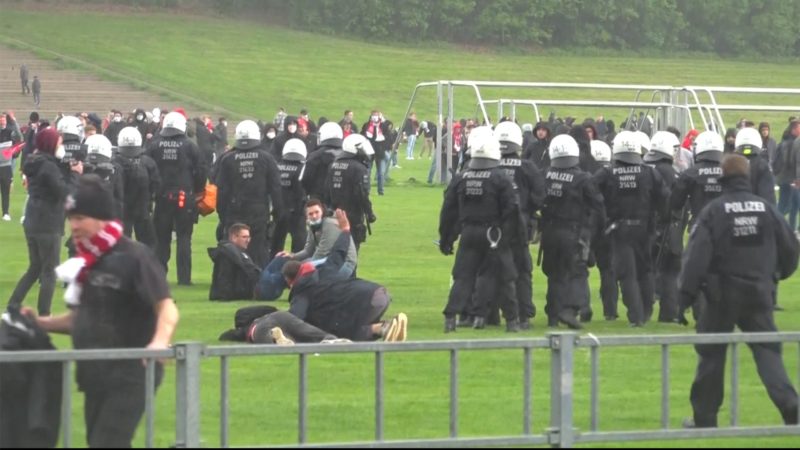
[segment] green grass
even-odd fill
[[[774,86],[794,85],[796,66],[760,63],[753,71],[746,63],[703,59],[663,59],[473,54],[450,48],[425,49],[386,47],[230,21],[163,16],[59,14],[56,23],[51,17],[5,10],[0,17],[3,33],[149,81],[234,110],[269,119],[280,104],[292,111],[308,106],[314,116],[325,115],[336,119],[344,108],[354,109],[361,119],[374,107],[383,108],[390,117],[401,117],[414,83],[441,78]],[[441,256],[431,242],[435,238],[443,188],[425,185],[429,160],[406,161],[402,158],[384,197],[373,197],[378,221],[360,256],[360,276],[386,284],[394,300],[388,314],[409,313],[411,340],[443,340],[441,311],[446,301],[453,258]],[[297,358],[287,357],[232,359],[231,364],[231,445],[295,443],[297,412]],[[309,438],[314,442],[370,439],[373,435],[373,361],[371,356],[318,356],[310,359]],[[386,355],[386,439],[441,438],[448,434],[448,354],[442,353]],[[460,432],[464,437],[521,432],[522,359],[520,351],[468,352],[460,357]],[[601,352],[601,430],[659,428],[660,353],[657,348],[618,348]],[[198,341],[215,346],[218,334],[231,326],[234,311],[246,302],[222,304],[207,301],[211,269],[205,248],[212,246],[216,217],[202,219],[196,229],[193,250],[195,287],[176,287],[174,265],[169,276],[182,316],[175,341]],[[27,264],[24,235],[18,223],[23,195],[16,184],[12,207],[13,223],[0,222],[0,246],[4,255],[0,277],[0,298],[8,298]],[[743,425],[779,424],[780,418],[759,383],[749,352],[742,350],[741,413]],[[697,360],[689,347],[672,350],[670,423],[674,426],[691,413],[687,394]],[[218,445],[219,362],[209,360],[202,364],[202,441],[205,446]],[[549,356],[544,352],[534,352],[534,430],[541,433],[549,423]],[[157,398],[157,446],[171,445],[174,440],[174,379],[171,367]],[[576,359],[575,406],[577,428],[589,429],[589,352],[582,351]],[[788,309],[775,317],[782,331],[800,331],[799,280],[795,277],[781,285],[781,303]],[[624,320],[611,323],[596,320],[585,331],[605,335],[689,333],[688,329],[651,323],[644,330],[630,330]],[[751,440],[718,440],[714,441],[644,443],[653,446],[752,446]],[[461,330],[447,338],[464,339],[508,337],[500,328],[481,331]],[[534,274],[534,300],[541,312],[547,282],[538,267]],[[76,396],[74,444],[83,444],[81,397]],[[798,446],[797,438],[758,439],[758,446]],[[797,346],[787,347],[787,370],[797,380]],[[543,336],[546,332],[544,315],[538,315],[534,330],[521,336]],[[600,316],[597,273],[591,279],[595,313]],[[55,298],[56,312],[64,309],[60,289]],[[59,348],[69,348],[69,341],[61,336],[55,340]],[[107,46],[111,35],[121,38],[111,52]],[[430,113],[431,99],[419,110]],[[726,410],[720,416],[721,424],[729,420]],[[35,303],[35,292],[27,298],[27,305]],[[135,444],[144,444],[142,428]],[[276,305],[285,310],[285,296]]]

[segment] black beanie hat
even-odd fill
[[[109,187],[98,175],[92,174],[87,174],[80,177],[76,191],[67,197],[65,208],[67,215],[80,215],[106,221],[112,220],[114,212],[113,200],[113,196]]]

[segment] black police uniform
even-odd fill
[[[67,134],[63,134],[62,144],[64,148],[64,155],[61,161],[60,168],[65,181],[72,190],[77,183],[77,178],[71,169],[71,165],[77,162],[86,162],[87,150],[82,144],[78,136]]]
[[[761,153],[752,155],[745,155],[750,162],[750,180],[753,193],[764,199],[773,205],[777,204],[775,192],[775,179],[767,159],[761,156]]]
[[[166,270],[170,258],[173,229],[177,236],[177,272],[178,283],[186,285],[191,284],[192,255],[191,250],[193,228],[197,218],[197,211],[194,194],[204,192],[207,175],[207,169],[196,145],[183,134],[169,136],[158,136],[152,139],[148,146],[148,154],[156,163],[162,182],[160,188],[156,194],[155,209],[153,216],[157,245],[156,254]]]
[[[688,207],[690,214],[689,225],[693,224],[704,207],[713,200],[722,194],[722,186],[719,182],[722,172],[719,161],[710,159],[703,159],[696,162],[694,166],[681,173],[673,187],[670,198],[670,207],[674,212]]]
[[[532,277],[533,265],[529,247],[529,243],[534,234],[535,215],[541,207],[544,197],[544,178],[532,161],[520,158],[515,151],[502,156],[500,166],[512,180],[514,189],[518,199],[519,207],[525,227],[525,239],[512,243],[512,251],[518,274],[515,284],[520,324],[526,328],[531,318],[535,317],[536,311],[532,296]]]
[[[125,236],[131,237],[135,230],[136,240],[155,250],[156,244],[155,232],[151,213],[154,194],[159,191],[161,181],[155,161],[149,156],[142,154],[130,156],[121,151],[114,160],[122,169],[122,177],[124,181],[123,222]]]
[[[650,239],[655,227],[655,211],[665,207],[669,193],[659,173],[650,167],[642,164],[631,164],[616,160],[614,167],[601,169],[595,176],[599,189],[603,195],[608,219],[611,224],[607,231],[612,234],[614,269],[621,288],[623,303],[627,306],[629,322],[635,326],[642,326],[652,316],[654,297],[651,245]]]
[[[773,300],[777,278],[786,279],[796,270],[798,262],[798,242],[789,226],[775,208],[761,197],[751,193],[750,183],[745,175],[721,178],[724,189],[723,195],[709,204],[698,217],[689,239],[679,280],[681,304],[683,310],[691,305],[694,297],[702,291],[707,299],[707,306],[697,325],[697,333],[729,333],[737,326],[744,332],[777,332],[773,316]],[[697,345],[695,349],[700,358],[691,394],[695,425],[699,427],[716,426],[718,412],[723,400],[726,345]],[[781,357],[781,345],[776,343],[750,345],[761,378],[773,402],[778,408],[787,424],[797,424],[798,396],[787,375]]]
[[[292,236],[291,253],[298,253],[304,248],[307,237],[307,230],[305,220],[305,205],[306,193],[299,178],[307,166],[301,161],[283,159],[277,166],[280,173],[280,181],[283,201],[286,213],[281,221],[277,222],[272,239],[270,260],[278,252],[284,250],[287,234]]]
[[[329,145],[326,140],[326,144],[321,145],[317,150],[310,154],[306,162],[305,169],[302,180],[302,186],[309,198],[315,198],[320,200],[324,197],[325,185],[331,165],[338,157],[342,155],[341,142],[340,140],[337,145]]]
[[[369,195],[370,187],[369,170],[367,165],[359,155],[344,152],[331,166],[328,174],[323,201],[326,205],[330,205],[331,210],[340,209],[344,210],[351,225],[351,232],[356,249],[360,248],[361,243],[366,241],[368,226],[376,221]]]
[[[83,285],[79,305],[74,306],[74,317],[71,335],[74,349],[145,348],[151,341],[158,325],[154,305],[171,297],[164,271],[146,247],[124,237],[91,268]],[[140,360],[121,361],[78,361],[76,375],[79,389],[85,393],[85,414],[88,446],[94,448],[130,447],[132,438],[145,408],[145,368]],[[156,387],[160,383],[163,373],[162,365],[156,362]]]
[[[445,332],[455,331],[455,316],[465,312],[475,317],[475,328],[482,328],[490,311],[490,300],[493,295],[497,297],[509,329],[517,330],[518,308],[514,282],[518,274],[511,249],[512,242],[525,241],[525,232],[513,183],[503,168],[497,167],[482,169],[473,168],[474,158],[469,169],[456,175],[446,190],[439,223],[440,249],[444,255],[452,254],[454,241],[460,236],[459,245],[452,271],[454,281],[445,310]],[[490,244],[490,238],[498,243]]]
[[[560,318],[574,328],[576,314],[586,306],[589,297],[588,264],[591,238],[597,225],[605,222],[605,215],[602,198],[590,174],[583,171],[577,166],[566,168],[558,168],[550,166],[545,175],[545,197],[542,212],[542,236],[540,244],[542,255],[542,270],[548,278],[545,312],[548,316],[548,325],[555,326]]]
[[[96,174],[108,185],[113,195],[114,202],[113,217],[117,219],[121,219],[123,214],[124,194],[124,181],[121,167],[115,162],[103,158],[103,161],[94,160],[90,154],[82,172],[85,174]]]
[[[671,210],[668,202],[664,202],[661,209],[656,211],[656,234],[652,249],[652,256],[656,272],[655,285],[655,290],[660,296],[660,304],[658,321],[667,323],[674,322],[677,318],[678,311],[677,296],[677,278],[680,271],[681,257],[683,250],[683,217],[685,213]],[[678,174],[673,165],[673,159],[656,152],[652,152],[644,158],[650,167],[654,168],[660,175],[670,193],[678,178]]]
[[[269,249],[268,231],[270,219],[270,204],[272,208],[272,213],[276,221],[283,220],[284,204],[281,192],[280,174],[275,160],[268,152],[258,146],[250,149],[236,148],[222,158],[217,176],[218,194],[218,209],[226,230],[235,223],[243,223],[250,227],[251,240],[248,252],[257,266],[263,267],[268,263]]]
[[[605,233],[605,219],[597,218],[597,222],[593,228],[596,231],[592,237],[591,246],[592,254],[600,275],[600,297],[602,302],[604,318],[609,321],[618,319],[618,310],[619,288],[613,266],[613,249],[611,237]],[[610,167],[610,163],[599,163],[601,168]],[[588,319],[585,316],[586,311],[582,311],[584,314],[583,320]]]

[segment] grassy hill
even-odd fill
[[[344,108],[355,110],[357,119],[365,119],[370,108],[382,108],[389,117],[401,117],[414,84],[424,80],[453,79],[786,86],[794,85],[796,66],[697,59],[661,59],[489,54],[452,48],[424,49],[380,46],[225,20],[165,15],[108,14],[100,15],[62,11],[47,15],[6,10],[0,16],[0,40],[15,39],[75,57],[256,117],[271,118],[279,105],[293,112],[307,106],[314,117],[338,118]],[[443,339],[441,310],[446,302],[452,257],[442,257],[434,246],[443,188],[424,184],[429,160],[401,161],[384,196],[373,198],[378,219],[374,234],[362,248],[359,275],[385,284],[394,298],[389,313],[408,312],[411,340]],[[244,358],[231,361],[231,445],[291,443],[296,435],[297,364],[294,358]],[[311,441],[369,439],[372,435],[372,357],[325,357],[311,359],[309,425]],[[448,429],[447,354],[388,355],[387,359],[386,439],[444,437]],[[461,356],[461,431],[466,437],[519,432],[522,388],[521,354],[514,352],[481,352]],[[601,356],[601,429],[654,429],[659,427],[660,352],[654,348],[606,349]],[[172,287],[182,315],[177,338],[215,344],[218,334],[230,327],[234,310],[246,303],[217,304],[206,301],[212,268],[205,249],[214,245],[215,216],[199,220],[194,239],[194,287]],[[11,223],[0,222],[0,247],[5,255],[0,273],[0,298],[7,298],[26,266],[26,245],[19,222],[24,196],[16,182]],[[742,351],[741,408],[744,425],[778,424],[779,416],[762,389],[748,352]],[[672,350],[671,426],[679,426],[682,417],[690,415],[688,392],[696,359],[690,347]],[[203,365],[203,441],[206,446],[218,444],[218,363],[210,360]],[[549,411],[546,355],[534,354],[534,431],[546,429]],[[157,399],[157,446],[172,444],[174,396],[173,378],[168,376]],[[796,276],[781,286],[781,302],[787,310],[775,317],[781,330],[800,330],[800,287]],[[658,324],[632,331],[624,321],[594,322],[585,331],[597,334],[690,333],[690,329]],[[588,429],[588,355],[576,361],[576,422],[580,428]],[[522,336],[542,336],[547,330],[542,312],[547,281],[537,267],[534,276],[534,300],[540,312],[533,331]],[[708,442],[660,442],[660,446],[740,446],[753,444],[741,439]],[[462,330],[448,338],[463,339],[507,337],[500,328],[482,331]],[[83,442],[80,396],[75,399],[76,444]],[[797,439],[759,439],[758,446],[796,446]],[[797,349],[786,347],[788,373],[798,374]],[[596,272],[592,276],[595,316],[601,316]],[[417,108],[424,117],[432,112],[433,100]],[[59,290],[53,303],[63,311]],[[60,348],[69,347],[67,339],[57,339]],[[276,306],[287,308],[285,296]],[[168,278],[175,283],[174,265]],[[719,422],[729,420],[725,410]],[[26,301],[34,303],[35,291]]]

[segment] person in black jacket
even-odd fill
[[[343,132],[341,128],[337,123],[331,122],[327,122],[319,128],[319,137],[320,141],[316,151],[309,155],[305,167],[301,181],[307,195],[311,198],[323,199],[326,186],[325,184],[331,164],[342,155]]]
[[[0,376],[0,448],[56,448],[59,433],[62,390],[62,376],[61,363],[57,362],[3,364]],[[2,314],[0,325],[0,352],[23,351],[55,350],[48,335],[32,320],[14,308]]]
[[[30,289],[38,279],[40,285],[38,304],[38,314],[46,316],[50,314],[51,304],[56,282],[55,269],[59,262],[61,242],[64,231],[64,211],[63,204],[68,192],[68,188],[59,169],[59,163],[55,156],[56,150],[61,145],[61,139],[54,129],[48,128],[39,132],[36,138],[37,152],[30,156],[23,167],[23,171],[28,181],[28,193],[29,197],[26,208],[24,226],[28,247],[30,263],[27,270],[18,283],[9,301],[9,307],[19,307]],[[78,162],[70,167],[76,175],[82,173],[82,163]]]
[[[297,138],[302,139],[302,137],[298,135],[298,122],[296,117],[292,116],[287,116],[284,121],[284,128],[272,141],[272,145],[269,151],[277,160],[278,156],[282,155],[282,151],[284,146],[287,141],[293,138]]]
[[[735,143],[735,152],[744,156],[750,161],[750,180],[753,193],[763,198],[773,205],[777,203],[774,189],[775,185],[775,180],[771,170],[767,159],[762,157],[763,147],[762,149],[763,142],[760,133],[754,128],[747,127],[742,129],[737,133]]]
[[[539,170],[545,171],[550,165],[548,150],[551,138],[551,132],[546,123],[544,122],[538,122],[534,128],[533,133],[533,139],[524,150],[522,156],[524,159],[528,159],[534,162]]]
[[[123,213],[124,235],[130,238],[135,230],[137,241],[141,242],[154,250],[156,245],[155,232],[152,217],[153,197],[155,193],[159,191],[161,181],[155,161],[147,155],[143,154],[142,137],[137,128],[133,127],[125,127],[118,136],[119,150],[114,160],[122,170],[122,175],[124,188]]]
[[[123,117],[121,112],[113,109],[112,114],[113,114],[111,120],[106,129],[104,130],[103,135],[107,137],[114,147],[118,145],[118,137],[119,133],[122,129],[126,127],[126,123],[123,121]]]
[[[340,157],[331,165],[326,182],[326,187],[322,201],[334,209],[342,209],[347,213],[348,219],[353,229],[353,239],[357,250],[364,241],[370,229],[369,225],[376,221],[369,195],[370,188],[369,171],[369,163],[375,153],[369,141],[362,135],[353,134],[343,141],[343,151]]]
[[[276,222],[282,221],[285,211],[281,190],[280,173],[273,157],[261,147],[259,127],[253,120],[245,120],[237,125],[235,148],[222,158],[216,180],[218,188],[218,210],[226,228],[238,222],[249,226],[251,234],[250,256],[259,267],[264,267],[268,261],[270,241],[268,235],[270,212]]]
[[[298,261],[288,261],[282,270],[286,283],[291,287],[289,312],[296,317],[326,332],[338,337],[358,341],[370,341],[386,336],[381,318],[388,308],[391,299],[385,287],[373,282],[353,278],[342,280],[332,276],[336,274],[346,258],[350,235],[350,224],[344,211],[338,210],[335,214],[342,232],[331,254],[325,264],[317,268],[311,263],[302,263]],[[391,321],[398,321],[400,329],[393,333],[390,340],[403,341],[407,338],[407,317],[402,312]]]
[[[186,135],[186,119],[180,112],[170,112],[165,117],[160,135],[150,141],[147,154],[156,162],[162,182],[159,190],[156,194],[155,209],[153,217],[157,242],[156,253],[164,268],[167,268],[171,253],[172,234],[174,230],[177,237],[177,276],[179,285],[191,285],[192,273],[192,256],[191,251],[192,235],[197,216],[196,197],[204,194],[207,178],[207,168],[197,147]]]
[[[261,270],[246,253],[250,242],[250,228],[243,224],[233,224],[228,231],[228,240],[220,242],[216,248],[209,248],[208,253],[214,264],[213,268],[212,279],[209,295],[209,300],[246,300],[253,299],[255,285],[259,277]]]
[[[773,314],[773,297],[777,288],[776,280],[789,278],[797,269],[800,247],[793,231],[771,203],[752,193],[747,159],[740,155],[728,155],[722,161],[722,196],[712,201],[700,214],[690,236],[679,281],[680,291],[681,323],[688,324],[682,312],[694,303],[695,298],[701,291],[705,294],[707,305],[697,324],[697,333],[731,333],[737,325],[743,332],[777,332]],[[692,427],[716,427],[718,412],[723,400],[726,345],[695,345],[699,361],[690,397],[695,417],[685,424]],[[781,356],[781,345],[777,343],[750,344],[762,383],[787,425],[798,425],[798,395],[787,375]]]
[[[282,159],[277,165],[280,175],[280,179],[283,201],[286,211],[282,220],[276,223],[275,229],[272,238],[270,260],[274,258],[276,254],[284,250],[287,234],[292,236],[291,254],[302,250],[306,242],[307,234],[305,219],[305,205],[306,193],[302,186],[300,178],[306,170],[306,146],[300,139],[292,139],[285,144]]]

